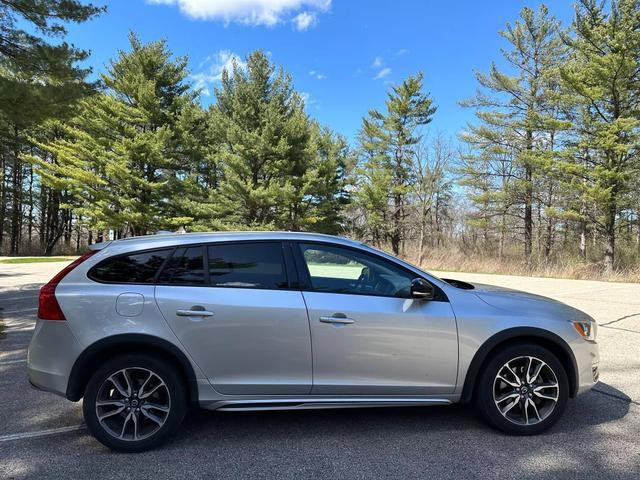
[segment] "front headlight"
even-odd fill
[[[576,330],[585,340],[595,342],[597,333],[597,323],[594,321],[572,321],[573,325]]]

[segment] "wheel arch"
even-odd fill
[[[179,348],[168,341],[152,335],[144,334],[120,334],[102,339],[92,344],[83,351],[76,360],[71,370],[66,391],[66,398],[72,401],[77,401],[81,399],[88,381],[101,363],[116,355],[131,353],[149,353],[167,357],[178,369],[185,383],[189,400],[193,403],[198,401],[198,389],[196,375],[190,362],[184,353]]]
[[[466,403],[471,401],[476,387],[476,381],[483,367],[493,353],[507,346],[517,343],[528,342],[535,343],[546,348],[556,355],[566,371],[569,382],[569,389],[570,397],[576,397],[578,386],[578,369],[574,354],[568,344],[558,335],[550,331],[534,327],[515,327],[497,333],[485,341],[477,351],[472,360],[466,374],[460,401]]]

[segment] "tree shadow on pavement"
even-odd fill
[[[634,416],[634,420],[620,422],[629,412],[630,406],[637,404],[624,393],[602,382],[593,390],[571,400],[563,417],[552,429],[540,435],[528,437],[513,437],[494,431],[481,422],[471,406],[310,411],[245,413],[220,413],[201,410],[191,412],[174,442],[184,448],[190,444],[205,442],[213,453],[223,455],[233,444],[242,451],[257,449],[271,451],[278,448],[292,448],[296,458],[320,457],[325,460],[351,457],[360,451],[361,458],[352,458],[355,476],[369,477],[374,473],[366,469],[358,473],[358,463],[365,459],[376,464],[386,462],[405,477],[418,464],[423,465],[422,473],[454,478],[495,477],[499,472],[503,478],[535,479],[546,478],[637,478],[638,470],[624,466],[640,462],[637,436],[640,432],[640,421]],[[634,450],[624,453],[625,445],[635,446]]]
[[[55,439],[32,439],[28,442],[16,442],[2,457],[17,479],[32,476],[63,476],[67,478],[122,478],[122,472],[135,472],[136,478],[155,478],[160,473],[163,478],[218,478],[351,479],[355,478],[450,479],[516,479],[520,480],[561,479],[637,479],[640,446],[637,441],[640,425],[640,415],[628,415],[630,408],[639,408],[624,393],[603,383],[597,388],[608,393],[588,392],[569,402],[567,410],[557,425],[542,435],[527,437],[508,436],[492,430],[478,420],[472,408],[467,406],[245,413],[194,411],[189,414],[179,432],[161,448],[135,455],[113,453],[83,432],[70,433]]]

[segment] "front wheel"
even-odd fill
[[[548,350],[536,344],[517,344],[499,351],[490,358],[481,374],[476,395],[477,404],[481,413],[490,425],[506,433],[516,435],[531,435],[540,433],[549,428],[559,419],[565,408],[568,397],[569,385],[566,373],[562,365],[555,355]]]
[[[92,376],[87,385],[84,396],[83,405],[84,418],[89,430],[101,443],[114,450],[126,452],[138,452],[156,447],[175,431],[181,422],[186,411],[186,395],[181,377],[175,368],[156,356],[144,354],[127,354],[109,361]]]

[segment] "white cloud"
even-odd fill
[[[326,78],[327,77],[323,74],[314,70],[310,70],[312,71],[309,71],[309,75],[317,79],[318,80],[322,80]]]
[[[231,74],[233,73],[233,68],[234,62],[238,67],[242,69],[246,68],[246,64],[240,56],[228,50],[219,50],[221,51],[207,57],[199,64],[200,68],[205,67],[204,71],[192,74],[191,77],[195,89],[199,90],[204,96],[211,96],[211,87],[213,83],[220,81],[225,70]]]
[[[191,80],[192,78],[194,89],[199,91],[202,95],[206,96],[210,96],[211,92],[208,86],[212,81],[208,75],[202,72],[190,75]]]
[[[408,51],[410,50],[403,48],[396,52],[396,56],[401,56],[406,54],[410,52]]]
[[[146,0],[152,4],[177,5],[182,13],[192,18],[211,20],[220,20],[226,23],[235,22],[243,24],[273,26],[279,23],[291,20],[299,31],[305,30],[316,22],[316,13],[326,11],[330,8],[332,0]]]
[[[313,106],[315,109],[319,109],[319,107],[318,102],[314,99],[310,93],[306,92],[300,92],[300,96],[302,99],[306,108],[309,108]]]
[[[378,68],[382,66],[383,65],[383,61],[382,57],[378,57],[380,56],[376,57],[375,58],[371,66],[373,68]]]
[[[316,15],[305,11],[297,15],[293,18],[293,22],[295,27],[298,31],[305,31],[316,22]]]
[[[377,74],[372,78],[375,80],[383,79],[391,74],[392,70],[391,68],[385,66],[385,62],[382,56],[378,56],[374,58],[370,68],[378,70]]]
[[[383,68],[375,75],[374,80],[382,79],[390,75],[392,71],[391,68]]]

